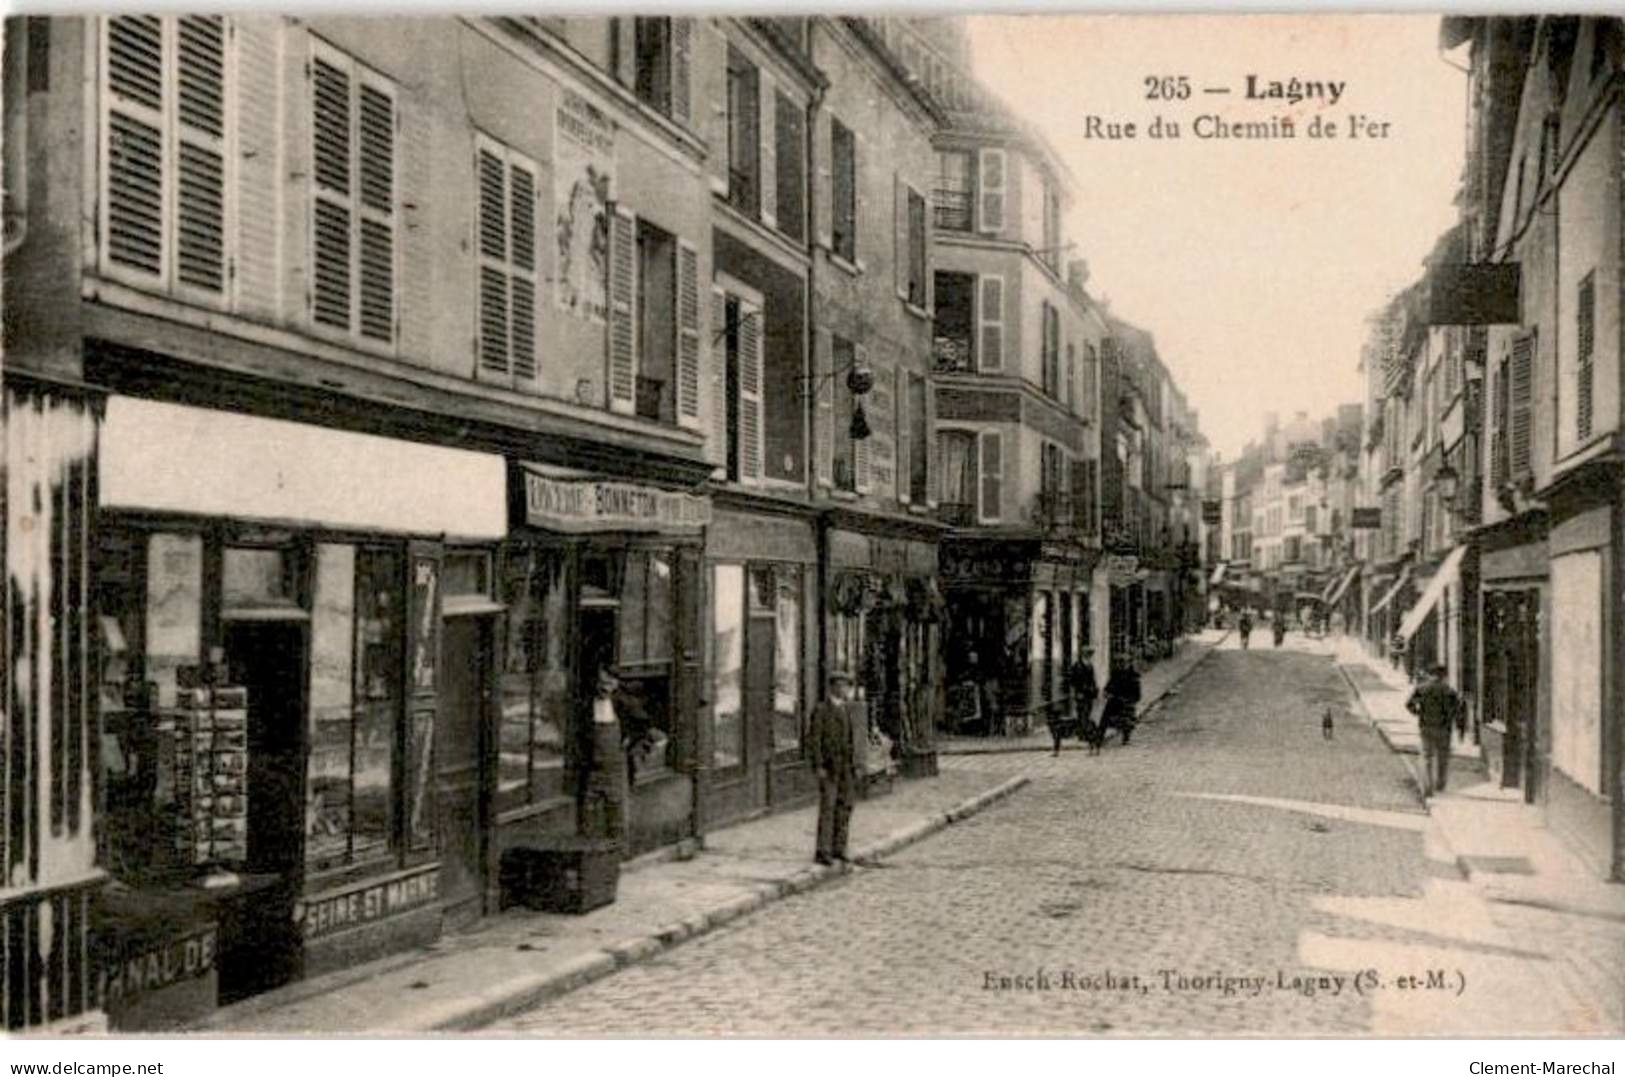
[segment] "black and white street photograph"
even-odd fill
[[[3,17],[3,361],[0,365],[0,1054],[57,1064],[13,1073],[162,1073],[167,1048],[242,1040],[1504,1040],[1431,1073],[1614,1073],[1625,1017],[1625,19],[1604,13],[1112,13],[1099,9],[753,13],[729,9],[18,13]],[[513,1043],[502,1069],[566,1065]],[[444,1072],[400,1046],[391,1070]]]

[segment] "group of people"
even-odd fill
[[[1237,623],[1238,636],[1242,648],[1247,650],[1250,646],[1250,638],[1254,625],[1250,611],[1244,609],[1240,614]],[[1279,648],[1285,640],[1287,630],[1284,616],[1277,614],[1271,621],[1274,646]]]
[[[1124,745],[1129,742],[1137,721],[1136,709],[1141,697],[1140,675],[1127,656],[1119,656],[1104,687],[1105,703],[1098,721],[1094,716],[1094,707],[1102,692],[1091,660],[1093,651],[1085,646],[1078,660],[1067,670],[1067,682],[1071,692],[1070,710],[1052,713],[1048,721],[1055,754],[1059,754],[1062,741],[1069,735],[1076,735],[1094,751],[1098,751],[1110,730],[1118,730]]]

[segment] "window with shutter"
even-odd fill
[[[739,342],[740,422],[740,481],[748,483],[758,483],[762,477],[764,435],[762,414],[763,372],[762,337],[763,317],[760,305],[741,300],[739,304],[738,338]]]
[[[735,338],[729,315],[729,300],[725,290],[714,283],[711,289],[711,322],[707,335],[710,345],[713,384],[712,419],[713,461],[721,459],[721,467],[714,473],[716,477],[737,481],[737,458],[735,443],[737,437],[736,390],[730,353]]]
[[[776,225],[786,235],[800,242],[805,236],[805,113],[791,98],[781,92],[775,94],[774,151],[773,157],[775,176],[774,190],[776,211],[775,216]]]
[[[1002,449],[1002,431],[984,431],[979,435],[980,449],[980,464],[979,469],[981,481],[979,515],[981,522],[998,522],[1002,515],[1002,486],[1003,472]]]
[[[229,24],[219,16],[116,16],[103,21],[102,50],[103,165],[101,202],[102,267],[111,274],[138,283],[158,286],[192,299],[223,305],[231,270],[225,229],[228,189],[226,146],[228,109],[226,71]]]
[[[1491,482],[1498,486],[1508,481],[1510,471],[1509,462],[1510,378],[1510,359],[1503,358],[1497,366],[1495,377],[1492,432],[1491,437]]]
[[[1592,435],[1594,412],[1594,384],[1595,304],[1594,271],[1588,273],[1579,285],[1577,303],[1576,438],[1581,443],[1588,441]]]
[[[838,120],[831,118],[831,142],[832,224],[831,242],[834,253],[851,263],[856,263],[856,175],[855,140],[852,132]]]
[[[1519,337],[1514,343],[1511,359],[1510,382],[1509,465],[1513,477],[1523,477],[1531,468],[1532,419],[1532,382],[1536,335],[1531,333]]]
[[[873,434],[869,437],[852,439],[856,491],[860,493],[872,492],[873,479],[872,472],[872,448]],[[855,366],[861,369],[868,367],[867,347],[855,344],[853,349]],[[862,407],[862,402],[857,402],[853,408]]]
[[[637,273],[636,217],[618,204],[611,215],[608,271],[609,315],[606,337],[607,341],[606,389],[609,406],[613,411],[630,414],[635,410],[635,382],[637,367],[635,314],[634,302],[637,294]]]
[[[984,232],[1003,232],[1006,227],[1006,184],[1007,162],[1005,150],[1000,149],[982,149],[979,154],[978,211],[978,230]]]
[[[986,372],[1003,371],[1004,280],[1002,276],[984,275],[978,278],[979,298],[978,310],[979,342],[978,370]]]
[[[309,67],[312,109],[312,206],[310,310],[315,325],[380,346],[394,346],[397,312],[396,223],[397,178],[396,173],[397,109],[394,85],[319,41]]]
[[[676,407],[678,423],[696,429],[701,425],[700,398],[701,369],[699,256],[696,247],[685,241],[679,241],[678,248],[676,294],[677,303],[676,332]]]
[[[820,486],[833,486],[836,474],[835,404],[836,398],[836,377],[834,373],[833,336],[821,329],[815,331],[816,419],[814,437],[817,481]]]
[[[633,88],[638,98],[653,109],[686,126],[692,120],[691,83],[693,19],[683,17],[638,17],[633,20],[632,58],[635,66]]]
[[[537,294],[536,167],[531,161],[488,138],[479,137],[475,155],[478,337],[476,366],[479,377],[518,387],[533,387],[537,373]]]

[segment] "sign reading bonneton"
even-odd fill
[[[526,521],[534,526],[569,531],[611,530],[655,530],[704,527],[711,521],[711,504],[707,498],[621,482],[561,480],[526,471],[525,478]]]

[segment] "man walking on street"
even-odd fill
[[[1436,664],[1429,670],[1429,678],[1413,691],[1406,704],[1407,709],[1418,717],[1424,756],[1425,797],[1445,791],[1453,727],[1461,724],[1464,707],[1461,697],[1445,680],[1446,666]]]
[[[812,753],[819,783],[819,803],[815,861],[826,865],[838,860],[845,862],[849,822],[857,793],[864,748],[867,744],[867,724],[857,721],[851,701],[854,682],[850,672],[834,671],[829,676],[830,698],[816,707],[812,716],[810,733]]]
[[[1238,623],[1238,630],[1241,645],[1243,649],[1247,649],[1249,645],[1249,640],[1253,625],[1250,613],[1244,609],[1241,614]]]

